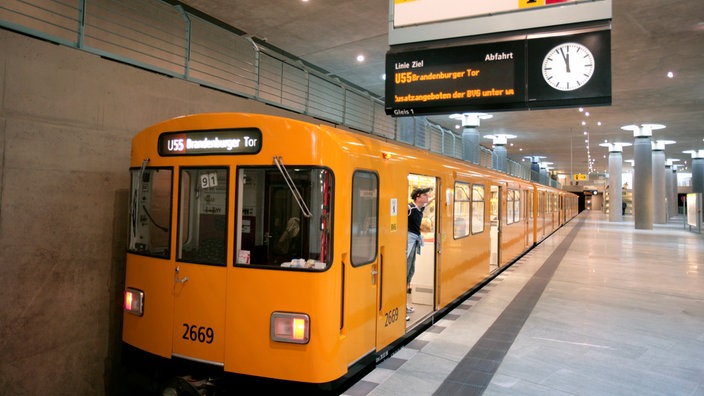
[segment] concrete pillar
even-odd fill
[[[550,165],[554,164],[551,162],[546,162],[544,161],[539,163],[539,168],[540,168],[539,172],[540,176],[540,183],[547,185],[551,184],[550,183],[550,174],[549,176]]]
[[[630,143],[603,143],[599,145],[601,146],[609,147],[609,179],[608,183],[609,203],[609,221],[614,222],[619,222],[623,220],[622,169],[623,157],[622,152],[624,146],[630,146]]]
[[[507,150],[505,145],[501,144],[494,146],[493,155],[494,169],[498,170],[502,172],[507,172]]]
[[[465,113],[461,114],[453,114],[449,116],[452,119],[460,120],[463,128],[462,135],[462,158],[467,161],[471,162],[475,164],[480,164],[481,160],[480,135],[478,129],[480,124],[480,120],[492,118],[494,116],[484,113]]]
[[[530,180],[536,182],[540,182],[540,162],[539,164],[540,159],[545,158],[547,158],[543,156],[526,156],[523,158],[527,158],[531,160],[530,171],[531,169],[531,175]]]
[[[635,138],[634,145],[634,161],[633,200],[633,212],[636,229],[653,229],[653,220],[652,179],[652,144],[650,136],[640,136]]]
[[[475,164],[479,164],[481,156],[480,143],[480,135],[477,127],[473,126],[464,126],[462,134],[462,149],[463,159],[467,161],[471,162]]]
[[[679,203],[678,186],[678,182],[677,167],[674,165],[672,165],[672,189],[671,193],[672,200],[670,203],[670,217],[679,216]]]
[[[548,172],[547,168],[543,167],[540,167],[539,176],[540,174],[540,183],[545,184],[545,185],[549,184],[549,179]]]
[[[676,166],[673,164],[680,159],[670,158],[665,159],[665,170],[666,210],[668,219],[678,215],[677,197],[678,199],[677,188],[677,181]]]
[[[664,126],[655,124],[642,124],[641,127],[633,125],[621,127],[624,129],[633,131],[634,137],[634,166],[633,189],[633,212],[636,229],[653,229],[653,208],[652,147],[652,130],[664,128]]]
[[[540,180],[540,169],[539,162],[535,161],[536,162],[531,162],[531,168],[530,166],[531,172],[531,181],[539,182]]]
[[[672,207],[672,189],[673,177],[672,166],[668,162],[666,159],[665,168],[665,184],[666,214],[667,220],[673,216]]]
[[[658,140],[652,143],[652,162],[653,214],[653,224],[666,224],[667,220],[667,204],[666,199],[667,193],[665,175],[665,145],[675,143],[674,141]]]
[[[692,193],[700,193],[704,194],[704,150],[689,151],[692,155]]]
[[[494,135],[487,135],[483,137],[493,139],[493,156],[492,154],[493,168],[506,173],[508,168],[507,163],[507,152],[506,145],[509,139],[515,138],[515,135],[503,134],[498,134]]]

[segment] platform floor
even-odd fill
[[[655,224],[652,230],[636,230],[631,216],[626,216],[623,222],[609,222],[607,216],[599,212],[585,211],[527,254],[481,290],[396,353],[342,394],[351,396],[374,395],[617,395],[621,396],[672,395],[704,395],[704,236],[684,229],[682,218],[674,218],[664,225]]]

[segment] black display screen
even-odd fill
[[[472,45],[402,52],[388,51],[386,59],[386,114],[398,116],[407,116],[465,110],[469,107],[476,109],[489,109],[498,106],[507,107],[522,106],[525,101],[524,74],[524,41],[510,41],[497,43]]]
[[[163,156],[176,155],[183,155],[224,154],[228,155],[239,154],[256,154],[261,150],[262,144],[262,134],[260,130],[255,128],[243,128],[241,129],[230,129],[199,131],[192,131],[172,132],[164,133],[159,136],[158,147],[159,154]]]
[[[547,37],[526,38],[521,40],[409,50],[391,48],[386,57],[386,75],[385,110],[388,115],[399,116],[429,115],[473,111],[527,110],[533,108],[551,108],[587,105],[611,105],[611,78],[610,29],[600,29],[595,31],[573,34],[553,34]],[[546,83],[543,69],[546,56],[560,43],[577,43],[590,51],[594,59],[589,65],[593,73],[587,82],[575,89],[565,90],[557,89]],[[576,62],[578,55],[572,54],[571,62]]]

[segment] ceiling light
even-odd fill
[[[359,55],[358,55],[356,59],[357,59],[358,62],[363,62],[365,60],[365,56],[361,54]]]
[[[486,113],[463,113],[461,114],[457,113],[449,115],[449,118],[457,120],[461,120],[462,126],[469,127],[478,127],[480,124],[480,120],[492,118],[494,116]]]
[[[667,76],[668,78],[672,78],[674,77],[674,73],[672,71],[668,71]]]

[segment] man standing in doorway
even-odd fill
[[[421,235],[421,224],[425,207],[429,204],[430,200],[428,194],[433,188],[414,188],[410,197],[412,201],[408,206],[408,234],[406,255],[407,261],[407,293],[411,294],[411,281],[415,271],[416,254],[420,254],[420,250],[423,245],[423,239]],[[413,313],[415,309],[407,301],[407,313],[406,320],[410,319],[408,314]]]

